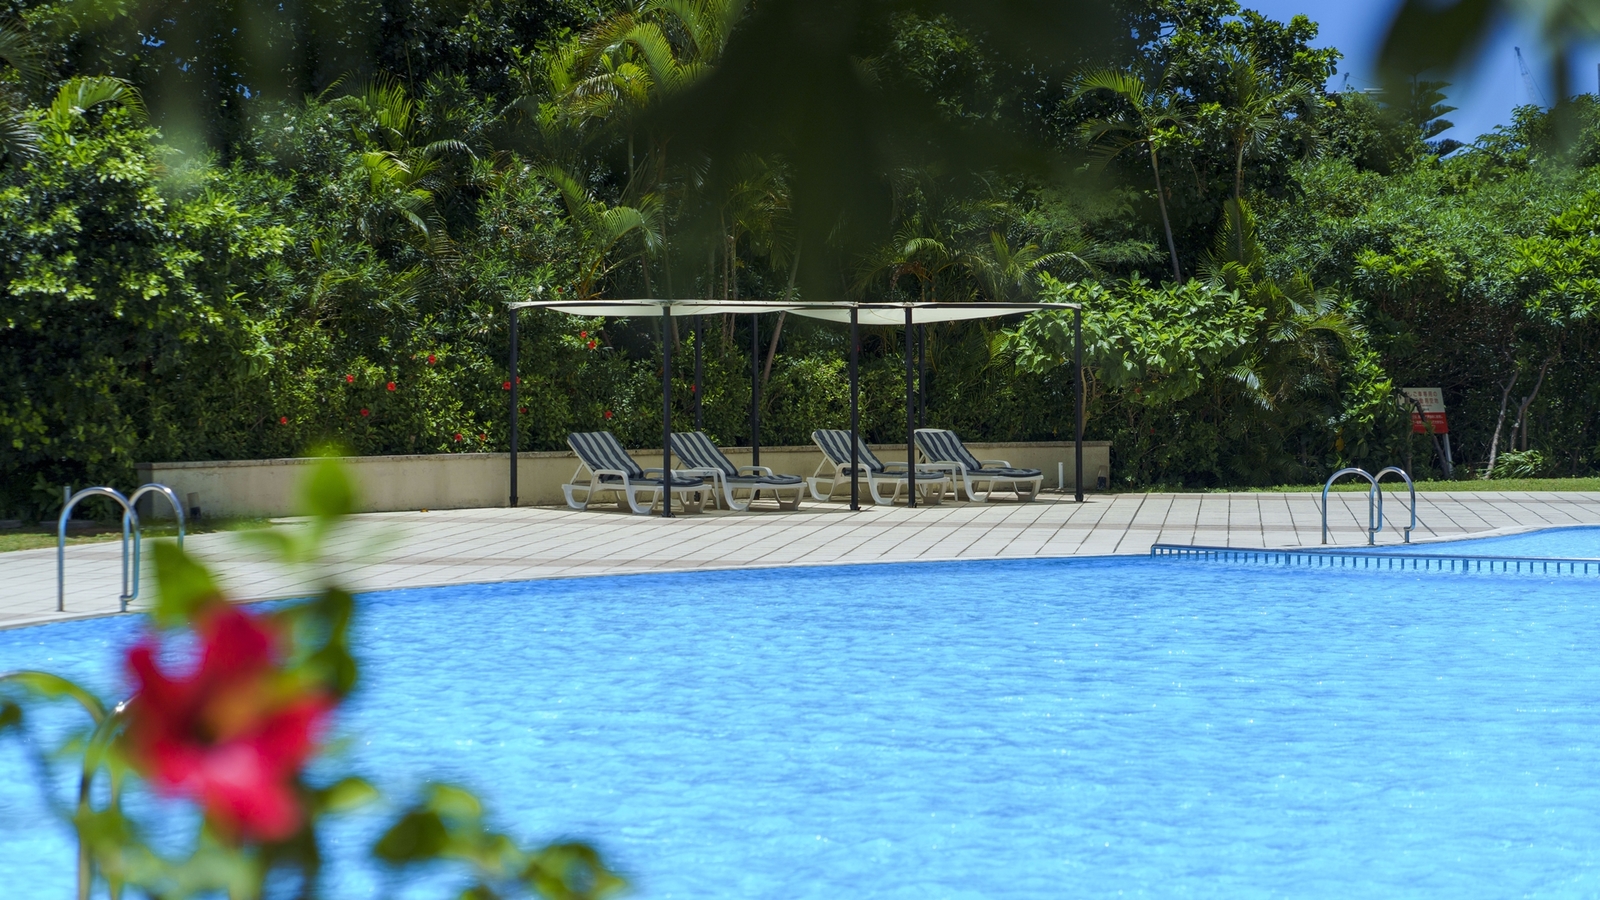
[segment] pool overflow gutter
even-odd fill
[[[1084,382],[1082,368],[1082,309],[1078,304],[1044,303],[939,302],[863,303],[853,301],[789,302],[636,299],[632,300],[549,301],[532,300],[507,304],[511,319],[509,333],[510,438],[509,507],[518,507],[519,403],[519,317],[523,309],[547,309],[583,317],[660,317],[663,354],[663,518],[671,518],[672,485],[667,473],[671,471],[671,326],[674,306],[695,317],[695,428],[702,425],[701,316],[707,312],[751,315],[752,350],[751,441],[752,465],[759,465],[760,315],[767,312],[783,312],[850,325],[851,435],[852,439],[851,510],[859,510],[858,478],[859,402],[859,329],[862,310],[872,314],[876,325],[901,324],[887,317],[895,310],[902,310],[905,330],[907,507],[916,507],[916,451],[914,439],[917,422],[926,417],[926,323],[961,321],[1066,309],[1073,310],[1075,500],[1083,503]]]
[[[143,485],[126,497],[113,488],[102,486],[86,488],[66,498],[58,523],[58,612],[65,612],[65,560],[66,534],[72,510],[81,500],[94,496],[101,496],[115,501],[122,509],[122,590],[119,596],[120,610],[126,612],[130,603],[138,597],[142,542],[142,527],[136,511],[136,505],[143,496],[150,494],[164,496],[173,508],[178,525],[178,547],[182,547],[186,529],[185,513],[176,493],[166,485],[152,483]]]

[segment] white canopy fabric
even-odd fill
[[[806,317],[839,323],[850,323],[852,309],[856,310],[859,324],[869,326],[903,326],[909,309],[913,324],[976,320],[1055,309],[1076,309],[1076,304],[967,302],[963,303],[859,303],[850,301],[810,302],[679,300],[630,299],[594,301],[531,301],[509,304],[512,309],[542,308],[585,317],[662,317],[668,309],[675,316],[787,312]]]

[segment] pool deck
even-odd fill
[[[666,520],[605,510],[580,512],[562,508],[483,509],[362,515],[329,544],[330,564],[345,585],[364,590],[616,574],[883,562],[1037,558],[1145,554],[1156,542],[1254,548],[1320,546],[1321,496],[1313,493],[1091,495],[1083,505],[1050,493],[1035,502],[951,503],[912,510],[869,506],[854,514],[841,503],[808,503],[800,512],[703,513]],[[68,547],[66,613],[56,612],[56,550],[0,552],[0,628],[116,613],[120,588],[120,543],[111,542]],[[1419,494],[1417,543],[1571,525],[1600,525],[1600,492],[1461,492]],[[256,600],[303,596],[322,581],[322,571],[287,572],[228,532],[192,536],[188,547],[217,571],[235,599]],[[1364,545],[1367,508],[1364,493],[1335,493],[1330,504],[1331,543],[1348,547]],[[1389,522],[1378,543],[1398,544],[1406,506],[1391,494],[1386,506]],[[152,591],[147,555],[143,594]]]

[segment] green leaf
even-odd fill
[[[389,864],[400,864],[438,858],[448,840],[448,831],[437,813],[426,810],[414,810],[406,814],[379,839],[373,850],[375,856]]]
[[[201,606],[221,599],[221,593],[209,571],[172,541],[160,541],[153,545],[157,586],[156,605],[151,613],[160,627],[172,627],[188,623]]]
[[[301,504],[307,514],[324,519],[335,519],[351,514],[355,508],[355,489],[343,466],[334,458],[324,458],[315,464],[311,473],[303,482],[301,488]]]
[[[482,805],[478,798],[467,790],[450,785],[437,784],[430,786],[428,806],[444,817],[461,821],[471,822],[481,818],[483,810]]]
[[[50,700],[65,698],[76,700],[97,724],[105,715],[105,706],[93,693],[72,681],[50,673],[35,671],[19,671],[0,676],[0,685],[15,685],[40,698]]]
[[[23,721],[22,707],[11,701],[0,702],[0,734],[9,728],[20,728]]]
[[[356,777],[348,777],[323,790],[319,794],[320,806],[324,812],[341,813],[357,809],[375,802],[381,798],[380,792],[366,780]]]

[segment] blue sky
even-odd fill
[[[1511,109],[1528,101],[1528,94],[1515,62],[1513,47],[1520,46],[1545,98],[1552,99],[1552,88],[1544,74],[1545,58],[1532,32],[1514,22],[1506,22],[1486,44],[1475,63],[1450,79],[1449,104],[1459,109],[1446,117],[1457,125],[1444,136],[1467,142],[1509,120]],[[1321,25],[1316,45],[1336,47],[1346,55],[1329,87],[1340,89],[1348,75],[1348,84],[1354,88],[1375,87],[1373,67],[1381,37],[1398,6],[1395,0],[1340,0],[1317,2],[1306,0],[1240,0],[1243,6],[1261,11],[1275,19],[1286,20],[1296,14],[1304,14]],[[1576,92],[1597,91],[1597,65],[1600,61],[1600,50],[1580,53],[1572,64],[1571,85]]]

